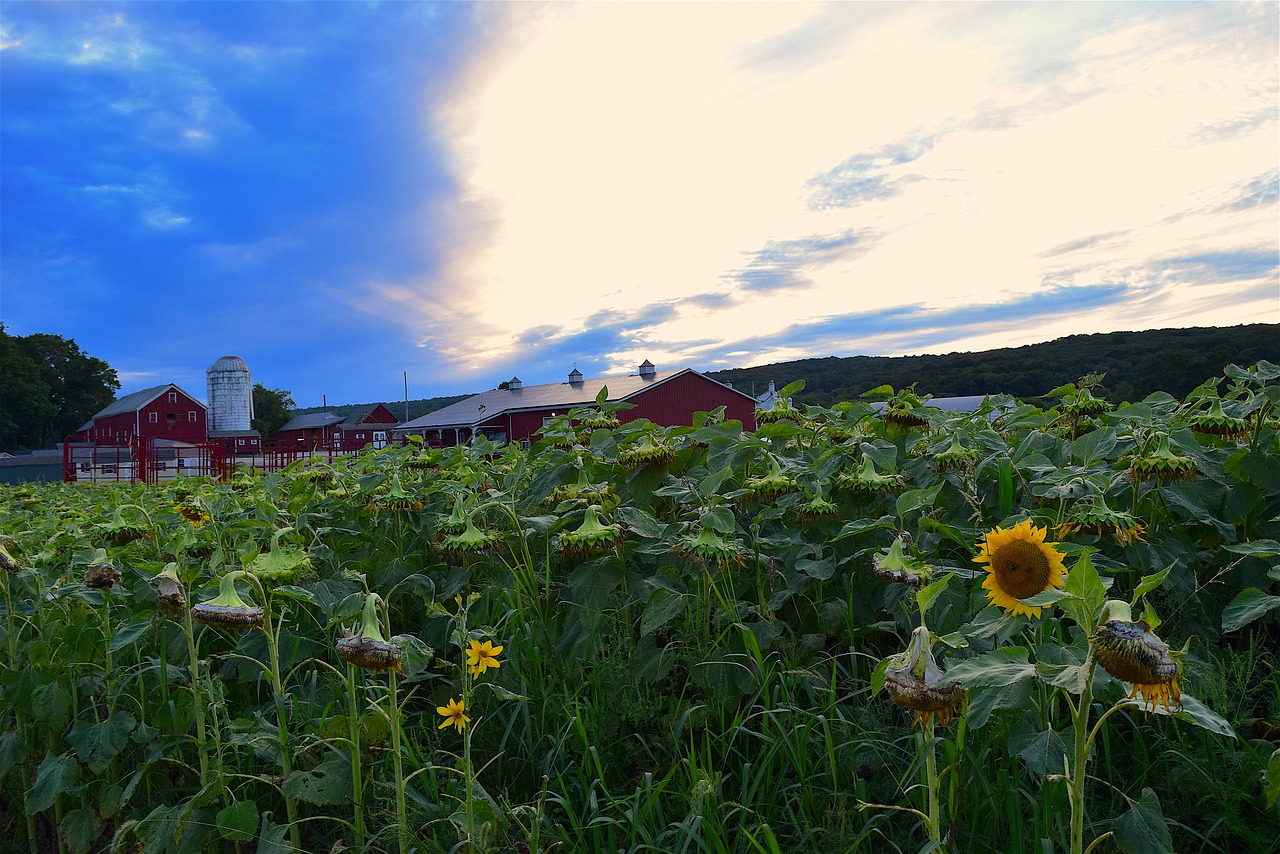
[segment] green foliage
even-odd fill
[[[263,438],[275,437],[281,427],[295,415],[296,406],[289,391],[281,389],[269,389],[261,383],[255,383],[252,390],[253,418],[251,424],[251,428],[259,431]]]
[[[0,449],[51,448],[113,400],[120,385],[115,371],[104,361],[84,353],[74,340],[43,333],[11,337],[0,324]]]
[[[941,819],[956,851],[1067,849],[1071,774],[1085,781],[1090,828],[1133,850],[1255,850],[1280,836],[1274,722],[1280,719],[1279,609],[1280,495],[1269,486],[1280,452],[1274,365],[1226,372],[1182,401],[1163,394],[1098,414],[1086,433],[1058,407],[1043,412],[1008,399],[974,414],[927,412],[923,425],[887,423],[866,401],[828,410],[813,406],[757,435],[709,418],[680,428],[637,422],[586,429],[572,413],[529,450],[486,443],[431,452],[401,446],[336,458],[319,473],[310,461],[265,477],[181,481],[152,486],[61,484],[0,487],[3,607],[0,647],[0,801],[11,805],[14,850],[271,851],[509,850],[912,851],[928,849],[926,780],[941,778]],[[1132,686],[1089,666],[1090,638],[1105,604],[1147,621],[1178,657],[1182,708],[1125,698]],[[1025,598],[1042,616],[1014,618],[989,602],[977,553],[985,532],[1027,520],[1058,546],[1067,572],[1064,584]],[[927,738],[890,698],[889,665],[911,639],[926,637],[944,673],[969,693],[949,726],[936,719]],[[216,596],[226,577],[244,609],[262,609],[262,627],[192,623],[189,608]],[[1226,416],[1249,420],[1248,433],[1225,437],[1192,429],[1210,387]],[[472,675],[454,654],[474,640],[503,647],[500,667]],[[1107,724],[1081,754],[1074,742],[1073,703]],[[109,563],[121,576],[108,591],[85,585],[88,563]],[[470,723],[440,731],[438,708],[461,697]],[[1137,475],[1132,461],[1168,453],[1191,461]],[[376,652],[360,666],[337,651],[354,637]],[[664,449],[636,467],[620,463],[636,447]],[[110,539],[117,519],[142,533],[128,543]],[[183,594],[186,603],[159,609],[156,594]]]

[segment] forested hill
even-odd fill
[[[1221,328],[1195,328],[1075,335],[1039,344],[985,351],[901,357],[854,356],[817,358],[708,373],[712,377],[758,397],[772,380],[778,388],[802,378],[806,388],[793,399],[798,403],[825,406],[855,398],[870,389],[887,384],[897,389],[915,384],[917,391],[939,397],[1006,393],[1019,398],[1033,398],[1090,373],[1104,373],[1103,388],[1113,402],[1140,400],[1156,390],[1181,398],[1207,378],[1220,375],[1227,364],[1248,366],[1262,360],[1280,364],[1280,324],[1255,324]]]
[[[469,395],[461,395],[408,400],[408,420],[417,418],[427,413],[464,399]],[[326,407],[310,407],[294,409],[289,414],[293,416],[323,412],[331,412],[338,415],[347,416],[368,411],[376,407],[380,403],[373,403],[334,405]],[[406,411],[406,402],[402,401],[386,401],[380,402],[399,418],[403,418]]]

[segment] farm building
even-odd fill
[[[203,443],[207,435],[207,412],[206,405],[173,383],[156,386],[123,396],[98,412],[72,436],[73,440],[99,445],[128,445],[137,440],[167,440],[190,443]]]
[[[330,412],[313,413],[296,416],[280,428],[278,436],[282,443],[295,442],[307,449],[358,450],[370,444],[380,447],[386,443],[391,429],[397,422],[395,415],[382,403],[370,409],[345,416]]]
[[[530,442],[540,433],[546,421],[575,407],[593,406],[600,391],[607,387],[607,402],[630,402],[634,408],[617,413],[622,421],[644,418],[663,426],[689,425],[695,412],[708,412],[724,406],[726,419],[741,421],[745,430],[755,430],[753,397],[689,369],[659,371],[647,360],[631,375],[585,379],[575,367],[564,382],[526,386],[516,377],[506,383],[506,388],[493,389],[396,426],[395,436],[421,435],[429,446],[450,446],[467,442],[479,433],[497,442]]]

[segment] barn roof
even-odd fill
[[[95,414],[91,420],[81,430],[92,426],[92,420],[120,414],[136,412],[171,388],[180,392],[203,408],[204,404],[192,395],[174,384],[168,383],[129,394],[119,398]]]
[[[340,423],[344,420],[344,416],[329,412],[322,412],[299,415],[294,417],[280,428],[280,432],[303,429],[311,429],[327,427]]]
[[[701,375],[687,367],[645,374],[592,378],[571,382],[563,382],[487,391],[395,426],[396,433],[414,430],[472,426],[509,412],[546,410],[593,405],[601,389],[608,388],[607,401],[612,402],[624,401],[685,374]],[[748,395],[725,386],[729,390],[751,399]],[[725,385],[707,377],[703,377],[718,385]]]

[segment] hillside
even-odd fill
[[[708,375],[749,393],[762,394],[771,380],[779,388],[797,379],[805,379],[806,389],[794,398],[797,403],[827,406],[839,401],[855,399],[868,390],[887,383],[896,389],[916,384],[918,390],[936,397],[1007,393],[1020,398],[1033,398],[1090,373],[1105,373],[1103,388],[1113,401],[1139,400],[1158,390],[1181,398],[1206,379],[1220,375],[1227,364],[1250,365],[1261,360],[1280,363],[1280,324],[1254,324],[1223,328],[1195,328],[1074,335],[1044,343],[985,351],[899,357],[854,356],[817,358],[713,372]]]
[[[325,407],[311,407],[292,410],[293,416],[323,412],[330,412],[345,416],[372,409],[381,403],[399,418],[411,420],[427,413],[447,406],[464,399],[470,395],[461,395],[409,400],[407,404],[408,418],[404,418],[406,410],[406,402],[402,400],[398,401],[386,401],[367,403],[337,405]]]

